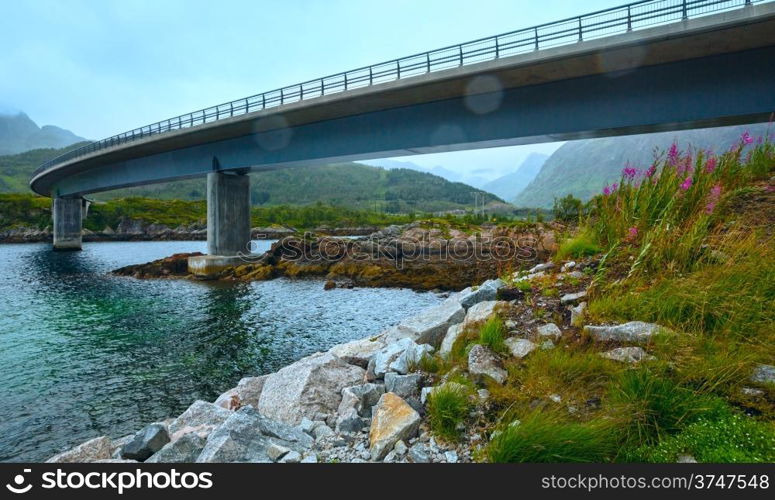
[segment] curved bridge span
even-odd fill
[[[208,253],[214,256],[232,256],[245,249],[249,239],[249,187],[246,172],[332,162],[605,136],[738,124],[766,121],[775,108],[775,1],[648,0],[371,66],[291,86],[176,117],[99,141],[68,153],[41,166],[29,182],[34,192],[54,198],[54,248],[79,248],[83,194],[208,175]]]

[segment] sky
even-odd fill
[[[53,124],[90,139],[97,139],[201,108],[345,70],[618,5],[620,1],[604,0],[571,1],[565,0],[522,1],[506,0],[457,1],[453,0],[251,0],[118,0],[0,0],[0,112],[25,111],[38,125]],[[411,157],[410,161],[426,167],[441,165],[456,171],[487,170],[486,177],[493,178],[515,168],[532,151],[551,153],[559,143]]]

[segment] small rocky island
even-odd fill
[[[363,237],[341,238],[322,236],[313,233],[286,236],[280,239],[263,255],[247,256],[242,264],[224,270],[216,278],[221,280],[244,281],[263,280],[281,277],[299,278],[304,277],[327,278],[327,288],[356,286],[379,287],[403,287],[418,290],[459,290],[499,276],[504,272],[518,269],[538,259],[545,259],[556,250],[555,235],[558,225],[526,224],[510,226],[485,225],[464,229],[418,222],[401,226],[391,226]],[[188,257],[199,254],[180,254],[145,264],[135,265],[115,270],[114,274],[139,278],[195,278],[188,272],[186,264]]]

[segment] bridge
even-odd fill
[[[36,170],[29,184],[34,192],[53,198],[54,249],[81,249],[81,223],[88,193],[207,175],[208,257],[189,264],[196,270],[217,268],[248,248],[250,234],[249,172],[323,163],[595,137],[741,124],[767,121],[775,107],[775,2],[750,0],[647,0],[402,58],[297,84],[175,117],[94,142],[49,161]]]

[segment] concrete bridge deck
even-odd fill
[[[87,193],[206,175],[242,174],[251,171],[333,162],[562,140],[738,124],[766,121],[775,108],[775,2],[747,4],[741,8],[606,37],[489,60],[293,102],[219,120],[139,138],[43,166],[31,179],[31,189],[46,196],[78,198]]]

